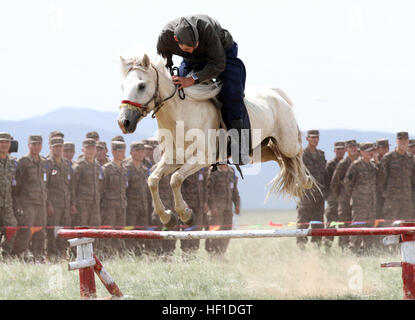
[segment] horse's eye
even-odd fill
[[[140,83],[138,87],[138,90],[143,90],[145,88],[145,84],[144,83]]]

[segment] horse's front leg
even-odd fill
[[[172,222],[172,214],[170,210],[166,210],[161,200],[159,193],[159,181],[165,176],[177,169],[181,165],[167,164],[162,157],[162,160],[158,163],[156,168],[153,172],[148,179],[148,185],[152,196],[154,209],[157,214],[158,214],[163,225],[168,225],[169,227]]]
[[[175,204],[175,211],[179,216],[182,222],[190,226],[194,224],[193,217],[193,213],[191,209],[187,207],[185,202],[182,196],[181,189],[182,184],[185,179],[189,176],[203,168],[206,167],[206,164],[202,164],[196,163],[193,164],[185,163],[181,168],[172,175],[170,183],[173,193]]]

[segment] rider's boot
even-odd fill
[[[243,126],[243,120],[239,118],[240,119],[235,119],[230,121],[229,135],[231,138],[230,150],[231,152],[233,164],[245,165],[245,164],[249,163],[249,130],[242,130]]]

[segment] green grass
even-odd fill
[[[194,259],[188,262],[182,260],[179,244],[171,261],[151,260],[146,257],[138,257],[129,256],[102,260],[103,265],[117,283],[124,294],[131,299],[150,300],[173,299],[217,299],[221,300],[234,299],[402,299],[401,268],[380,269],[380,263],[391,261],[400,261],[400,255],[379,254],[372,256],[356,256],[349,253],[344,253],[338,248],[336,243],[329,254],[309,244],[304,252],[298,249],[293,238],[281,238],[277,239],[232,239],[226,254],[227,261],[219,260],[212,261],[204,249],[204,240],[201,241],[201,248]],[[79,278],[78,271],[67,271],[67,260],[54,264],[27,264],[17,260],[0,263],[0,299],[79,299]],[[276,223],[285,223],[295,221],[295,211],[277,211],[273,212],[243,212],[239,224],[268,224],[270,220]],[[110,296],[96,276],[98,298]]]

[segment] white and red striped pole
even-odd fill
[[[352,236],[389,235],[415,234],[415,227],[392,227],[388,228],[353,228],[331,229],[318,229],[266,230],[230,230],[208,231],[152,231],[130,230],[78,229],[77,230],[65,229],[58,230],[58,236],[64,238],[80,238],[84,237],[91,238],[119,238],[123,239],[127,238],[144,239],[178,240],[197,239],[216,239],[239,238],[262,238],[285,237],[329,236],[344,236],[348,235]]]
[[[123,297],[123,295],[121,291],[115,282],[109,274],[105,269],[99,259],[94,255],[95,262],[94,270],[97,275],[108,291],[112,296],[119,297]]]
[[[298,237],[315,236],[362,236],[379,235],[392,236],[384,239],[384,243],[395,244],[401,242],[402,262],[398,263],[395,262],[382,264],[382,267],[391,267],[402,266],[402,272],[404,299],[415,299],[415,223],[403,223],[401,227],[377,228],[354,228],[332,229],[304,229],[282,230],[234,230],[212,231],[156,231],[122,230],[80,229],[73,230],[65,229],[58,230],[58,236],[64,238],[85,238],[83,239],[74,239],[70,240],[71,246],[78,245],[78,257],[77,261],[70,263],[69,270],[84,268],[84,272],[80,270],[81,293],[81,297],[87,297],[95,296],[95,283],[93,279],[93,270],[91,275],[91,266],[94,266],[95,271],[111,294],[115,296],[123,296],[118,287],[102,266],[98,259],[92,255],[92,238],[125,238],[173,240],[200,239],[254,238]],[[82,245],[84,249],[79,249]]]

